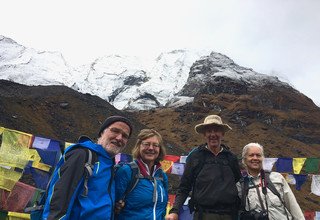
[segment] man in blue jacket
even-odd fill
[[[93,219],[91,220],[105,219],[109,220],[113,219],[114,214],[115,190],[113,178],[113,174],[114,156],[119,153],[125,148],[132,131],[132,124],[127,118],[120,116],[111,116],[103,123],[99,131],[99,137],[96,144],[87,137],[81,137],[78,143],[71,146],[66,149],[63,156],[60,160],[54,172],[48,189],[46,202],[44,208],[43,219],[53,220],[54,219],[75,219],[79,220],[84,219]],[[86,181],[85,174],[86,171],[85,166],[91,164],[86,164],[90,155],[89,150],[92,152],[92,156],[94,163],[90,176]]]

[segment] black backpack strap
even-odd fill
[[[284,200],[283,201],[280,194],[270,179],[270,173],[269,171],[265,171],[265,176],[267,184],[267,188],[274,194],[278,197],[282,204],[283,204],[285,212],[286,212],[287,219],[289,219],[287,211]]]
[[[241,177],[240,181],[239,181],[241,185],[241,206],[240,204],[241,210],[245,211],[246,203],[246,199],[248,194],[249,186],[249,180],[247,176],[245,177]]]
[[[87,183],[89,178],[92,176],[95,162],[96,162],[96,156],[97,156],[95,152],[93,154],[91,150],[87,148],[87,162],[85,163],[84,178],[84,190],[82,196],[87,197],[88,192],[88,188]]]
[[[143,178],[143,177],[140,173],[139,167],[138,167],[137,163],[133,162],[131,162],[128,164],[130,167],[132,172],[131,177],[131,179],[128,187],[127,187],[121,200],[123,200],[124,201],[127,196],[136,186],[139,180],[139,178]]]
[[[279,198],[282,203],[282,199],[280,195],[280,194],[270,179],[270,172],[266,171],[265,172],[265,176],[267,184],[267,189],[268,187],[270,191],[278,197],[279,197]]]

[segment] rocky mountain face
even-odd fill
[[[26,48],[7,38],[0,37],[0,87],[0,126],[54,139],[74,142],[82,133],[96,139],[99,126],[107,116],[116,114],[125,115],[133,121],[135,129],[126,152],[129,153],[134,144],[136,135],[140,129],[147,127],[156,129],[164,136],[168,154],[185,155],[195,146],[204,143],[202,136],[194,133],[194,126],[202,122],[208,114],[217,114],[234,129],[227,133],[224,141],[234,153],[240,155],[243,146],[250,142],[258,142],[264,146],[266,157],[320,157],[320,108],[307,97],[287,84],[273,77],[257,73],[251,69],[239,66],[226,56],[216,53],[190,53],[180,50],[160,55],[154,64],[145,65],[136,59],[114,56],[100,58],[89,65],[75,68],[69,66],[58,53],[40,52]],[[319,197],[309,193],[311,182],[309,178],[300,191],[293,189],[303,210],[320,210]],[[170,175],[170,189],[173,193],[178,183],[177,177]]]

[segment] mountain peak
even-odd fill
[[[205,50],[195,50],[179,49],[161,53],[155,60],[143,60],[133,56],[111,55],[98,58],[90,64],[75,68],[68,65],[61,54],[56,52],[41,52],[23,47],[9,38],[2,37],[0,42],[1,54],[0,67],[1,79],[9,80],[28,85],[65,85],[80,92],[99,96],[112,104],[119,109],[138,110],[169,106],[175,106],[177,101],[180,105],[191,100],[196,95],[200,93],[213,93],[220,92],[235,93],[244,92],[247,86],[253,87],[258,86],[270,81],[280,85],[285,85],[276,78],[255,72],[251,69],[239,66],[231,59],[223,54]],[[233,83],[231,87],[225,84],[226,78]]]

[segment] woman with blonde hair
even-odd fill
[[[168,180],[167,176],[162,169],[160,162],[164,157],[166,153],[161,135],[155,129],[142,129],[137,138],[136,144],[132,150],[132,154],[139,169],[139,180],[138,182],[131,192],[126,195],[125,201],[121,201],[122,198],[130,184],[132,172],[132,170],[129,165],[124,165],[118,169],[115,176],[116,192],[116,199],[117,203],[116,207],[118,214],[116,215],[116,219],[123,220],[123,219],[138,220],[161,220],[165,218],[166,211],[166,207],[168,200]]]
[[[270,173],[263,170],[264,151],[263,146],[257,143],[249,143],[243,148],[242,155],[242,161],[247,171],[247,175],[237,185],[242,204],[242,211],[240,214],[240,219],[247,220],[263,219],[270,220],[301,220],[305,219],[303,214],[290,187],[282,175],[277,172],[272,172]]]

